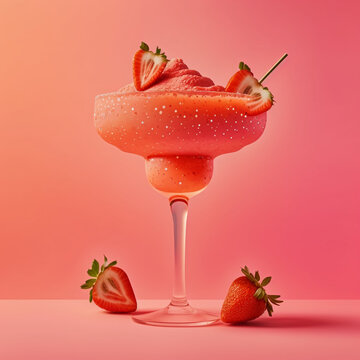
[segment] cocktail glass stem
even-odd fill
[[[174,269],[173,292],[171,300],[169,305],[162,309],[144,314],[134,315],[133,318],[136,322],[149,325],[162,326],[180,326],[184,327],[193,326],[203,326],[212,324],[218,321],[218,316],[199,309],[194,308],[190,306],[187,300],[185,286],[185,256],[186,234],[186,228],[188,209],[188,201],[186,197],[177,196],[170,199],[170,206],[173,219],[174,229]]]
[[[171,301],[171,305],[176,306],[184,306],[188,305],[186,294],[185,281],[185,257],[186,235],[186,229],[188,210],[188,204],[186,199],[175,199],[170,201],[170,206],[173,219],[174,231],[174,273],[173,292]]]

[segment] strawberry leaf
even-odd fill
[[[113,266],[117,264],[117,261],[114,261],[112,262],[108,265],[104,268],[107,269],[108,269],[108,268]]]
[[[96,281],[96,279],[88,279],[90,280],[86,280],[86,282],[82,285],[81,286],[82,289],[87,289],[92,288]]]
[[[141,49],[145,51],[149,51],[149,47],[145,42],[141,42],[140,49]]]
[[[107,263],[108,260],[106,256],[104,254],[104,262],[101,267],[101,272],[103,272],[105,270]]]
[[[239,67],[240,70],[246,70],[251,71],[248,65],[247,66],[244,62],[240,62]]]
[[[269,295],[270,298],[276,299],[280,298],[280,295]]]
[[[258,271],[256,271],[255,274],[255,278],[258,282],[260,280],[260,276]]]
[[[270,283],[271,279],[271,277],[265,277],[261,283],[261,286],[265,286]]]
[[[93,299],[93,289],[90,290],[89,298],[89,302],[91,303]]]
[[[262,289],[260,288],[259,288],[255,291],[254,296],[259,299],[260,294],[262,293]]]
[[[96,277],[97,277],[98,273],[92,269],[89,269],[87,272],[89,276]]]
[[[265,293],[264,289],[260,288],[261,290],[260,295],[258,297],[259,300],[262,300],[265,296],[266,293]]]
[[[271,304],[269,302],[267,305],[268,307],[271,311],[272,312],[273,312],[273,308]]]
[[[85,283],[90,285],[93,286],[96,282],[97,279],[87,279]]]
[[[92,269],[97,275],[99,272],[99,264],[97,260],[95,258],[92,265]]]
[[[273,308],[272,306],[268,301],[266,309],[270,317],[272,316]]]
[[[281,303],[284,301],[280,300],[276,300],[269,298],[271,299],[269,299],[272,304],[279,306],[280,304]]]

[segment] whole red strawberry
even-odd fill
[[[260,316],[267,310],[269,315],[272,316],[273,308],[272,304],[277,305],[278,306],[283,301],[279,299],[281,295],[267,295],[264,288],[271,281],[271,277],[265,277],[261,282],[258,270],[254,275],[250,273],[248,267],[246,266],[240,270],[245,275],[234,280],[224,301],[221,312],[221,320],[226,323],[239,323],[252,320]]]
[[[107,265],[107,259],[104,255],[104,264],[100,267],[98,262],[96,259],[93,261],[92,268],[87,271],[88,274],[93,277],[85,282],[81,287],[83,289],[91,289],[89,298],[90,302],[94,301],[95,304],[104,309],[113,312],[131,312],[136,310],[137,306],[136,298],[127,274],[121,269],[113,265],[117,264],[116,260]]]

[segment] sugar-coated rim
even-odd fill
[[[136,96],[144,96],[151,95],[149,96],[158,95],[169,95],[173,94],[180,95],[187,95],[191,96],[195,95],[218,96],[225,97],[238,98],[251,99],[253,95],[249,95],[240,93],[229,92],[223,91],[217,91],[195,90],[161,90],[157,91],[139,91],[124,93],[115,91],[115,92],[100,94],[95,97],[96,100],[102,98],[113,96],[121,96],[125,97]]]

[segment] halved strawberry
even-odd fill
[[[146,43],[142,42],[139,50],[135,54],[133,60],[133,75],[134,85],[137,90],[141,91],[146,89],[150,87],[159,77],[162,73],[168,61],[165,54],[161,53],[161,49],[157,47],[155,52],[149,51],[149,47]]]
[[[247,102],[248,109],[247,114],[250,115],[255,115],[266,111],[272,107],[273,103],[273,96],[267,87],[263,87],[253,75],[248,65],[247,65],[240,61],[239,68],[240,70],[233,75],[226,86],[225,91],[243,93],[251,96]]]
[[[136,310],[137,306],[136,299],[131,284],[127,275],[123,270],[113,265],[117,264],[116,260],[107,265],[107,259],[104,255],[104,264],[101,266],[101,270],[99,274],[99,264],[96,259],[93,261],[92,268],[88,270],[88,274],[93,277],[93,278],[86,281],[81,287],[83,289],[87,289],[91,288],[90,293],[90,303],[93,299],[95,304],[104,309],[113,312],[131,312]]]

